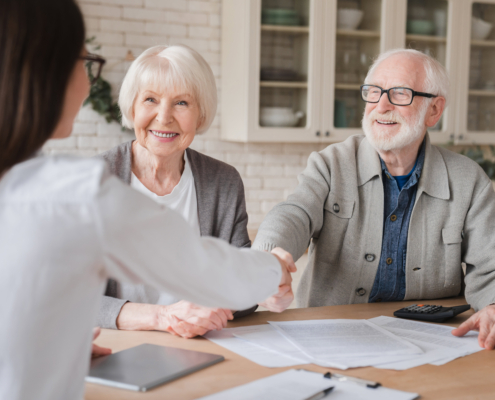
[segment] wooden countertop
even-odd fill
[[[99,345],[111,348],[115,352],[145,343],[160,345],[220,354],[225,357],[225,361],[164,385],[145,393],[139,393],[92,384],[86,384],[85,400],[170,399],[194,399],[284,371],[291,368],[266,368],[252,362],[203,338],[185,340],[162,332],[133,332],[109,330],[103,330],[97,341]],[[460,399],[495,399],[495,380],[492,375],[495,370],[495,351],[482,351],[453,361],[441,366],[425,365],[403,371],[383,370],[370,367],[350,369],[345,371],[335,371],[365,379],[381,382],[383,386],[400,390],[420,393],[423,400]],[[288,310],[280,314],[268,312],[258,312],[234,322],[229,323],[229,327],[263,324],[268,320],[295,320],[341,318],[366,319],[382,315],[391,316],[395,310],[419,301],[396,303],[382,303],[321,307]],[[465,304],[463,297],[454,299],[428,300],[425,304],[440,304],[446,306]],[[474,313],[471,309],[444,324],[456,327]],[[321,372],[332,370],[307,363],[303,369]]]

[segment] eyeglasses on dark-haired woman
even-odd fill
[[[103,66],[106,62],[104,58],[98,55],[89,53],[84,56],[79,57],[86,61],[85,66],[89,81],[92,86],[98,79],[100,77]]]

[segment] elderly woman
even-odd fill
[[[247,220],[243,183],[237,171],[231,166],[197,152],[189,148],[196,134],[204,133],[209,127],[216,113],[217,99],[215,80],[210,67],[198,53],[189,47],[178,46],[155,46],[142,53],[132,64],[122,84],[119,99],[123,123],[126,127],[135,129],[136,140],[118,146],[103,154],[114,174],[127,184],[158,202],[171,208],[180,213],[198,235],[219,237],[238,247],[251,247],[247,231]],[[162,330],[184,337],[191,337],[203,334],[210,330],[221,329],[234,317],[231,310],[206,308],[175,298],[167,293],[161,293],[147,286],[122,283],[110,280],[100,309],[98,325],[105,328],[132,330]],[[283,300],[279,297],[275,297],[265,305],[275,312],[279,310],[277,303]],[[285,301],[293,294],[289,289],[283,287]],[[257,309],[253,308],[240,313],[245,315]]]

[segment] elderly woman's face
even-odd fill
[[[134,127],[137,140],[139,144],[155,155],[164,157],[183,152],[192,142],[200,122],[200,112],[199,107],[195,99],[191,94],[172,91],[162,92],[153,87],[144,87],[137,96],[134,106]]]

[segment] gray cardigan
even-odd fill
[[[235,168],[227,164],[188,148],[186,154],[193,174],[197,198],[198,215],[201,235],[217,237],[224,240],[237,247],[250,247],[251,243],[247,231],[248,216],[246,210],[244,188],[241,177]],[[122,307],[128,300],[117,298],[119,291],[119,284],[116,280],[110,279],[103,297],[98,316],[97,325],[103,328],[117,329],[116,324],[117,317]],[[105,159],[111,171],[125,183],[130,185],[132,172],[132,145],[133,141],[129,141],[99,155]],[[236,317],[247,315],[254,311],[256,307],[236,313]]]
[[[304,272],[296,295],[299,306],[306,307],[360,303],[367,303],[374,283],[381,254],[384,204],[382,172],[378,154],[364,136],[356,135],[310,156],[305,171],[298,176],[299,185],[286,201],[273,208],[262,223],[253,246],[257,249],[269,250],[276,246],[282,247],[298,259],[311,242],[308,266]],[[476,311],[495,301],[495,194],[490,179],[476,163],[466,157],[432,145],[427,134],[425,148],[425,162],[418,186],[416,199],[410,220],[405,268],[406,280],[406,292],[404,300],[445,298],[460,295],[463,280],[462,261],[467,264],[465,297]]]

